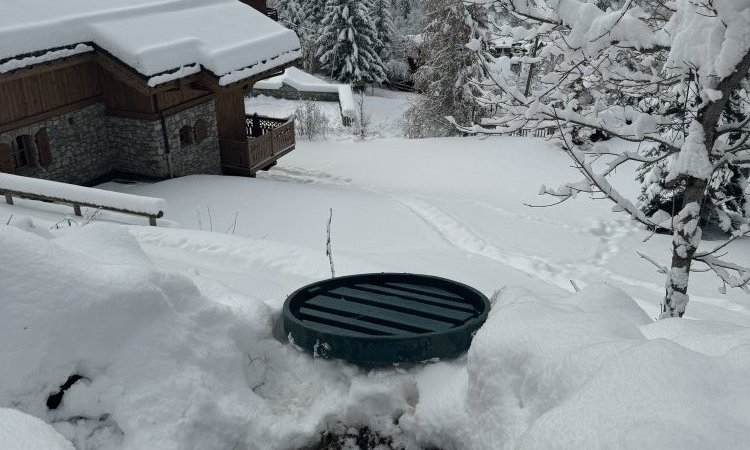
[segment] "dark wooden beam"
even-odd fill
[[[98,96],[82,100],[65,106],[49,110],[42,113],[4,124],[0,124],[0,133],[27,126],[64,114],[78,110],[90,105],[103,101],[102,96]]]
[[[6,73],[0,74],[0,82],[13,80],[57,70],[62,68],[89,63],[94,59],[94,52],[87,52],[34,65],[14,70]]]

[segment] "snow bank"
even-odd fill
[[[651,448],[656,449],[741,448],[750,437],[750,329],[733,326],[722,327],[681,319],[652,322],[628,296],[614,288],[599,284],[563,300],[546,300],[524,289],[506,289],[491,312],[489,319],[477,334],[469,352],[464,381],[454,373],[449,390],[460,398],[439,406],[437,412],[417,405],[416,415],[407,423],[418,430],[452,430],[446,448],[482,450],[505,448],[533,449],[544,448]],[[421,431],[420,438],[427,443],[440,446]],[[456,407],[467,417],[456,423]],[[439,413],[446,407],[451,408],[446,417]]]
[[[72,202],[84,203],[129,211],[149,215],[159,216],[166,211],[166,201],[159,198],[146,197],[109,191],[46,180],[0,173],[0,193],[6,190],[49,197]]]
[[[64,2],[44,0],[32,2],[2,2],[3,13],[0,17],[0,73],[6,71],[92,49],[89,45],[83,48],[78,44],[95,44],[142,74],[152,79],[149,84],[154,85],[182,77],[202,66],[217,76],[222,86],[299,58],[300,43],[294,32],[283,27],[254,9],[235,0],[137,0],[126,2],[119,0],[76,0]]]
[[[130,234],[119,226],[94,224],[51,240],[10,227],[0,226],[0,279],[3,287],[0,313],[0,405],[10,405],[52,423],[58,431],[82,448],[98,442],[104,448],[143,449],[227,449],[244,441],[253,407],[244,373],[246,361],[239,342],[253,339],[251,321],[267,318],[261,309],[252,316],[232,313],[216,304],[210,309],[194,285],[185,278],[156,271]],[[47,410],[46,401],[73,373],[85,377],[66,391],[59,409]],[[242,322],[246,329],[232,327]]]
[[[215,281],[202,280],[204,295],[188,277],[158,270],[130,232],[119,226],[96,223],[55,233],[45,238],[14,227],[0,225],[0,297],[0,407],[10,406],[48,422],[78,448],[138,450],[282,450],[302,448],[313,443],[326,428],[338,422],[367,425],[386,434],[396,433],[394,418],[410,407],[407,401],[416,395],[409,375],[392,371],[369,373],[339,362],[317,360],[273,339],[271,310],[260,300],[235,293]],[[226,269],[226,259],[214,244],[185,258],[184,265],[196,260],[216,260],[217,268]],[[47,409],[46,402],[73,373],[84,377],[65,391],[58,409]],[[171,253],[195,240],[177,234]],[[9,421],[0,414],[0,434]],[[191,232],[210,241],[211,233]],[[241,242],[245,239],[220,235],[225,240]]]
[[[0,442],[3,450],[74,450],[72,444],[64,438],[46,423],[37,418],[13,409],[4,408],[0,408]]]

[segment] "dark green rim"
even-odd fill
[[[467,350],[476,331],[486,321],[490,308],[489,299],[478,290],[459,282],[430,275],[402,273],[369,273],[346,276],[324,280],[301,287],[288,297],[283,307],[282,320],[284,335],[290,337],[292,342],[306,351],[324,357],[337,358],[359,363],[374,364],[383,364],[424,361],[436,358],[451,358]],[[460,297],[465,304],[472,307],[475,315],[467,320],[448,329],[407,335],[374,335],[366,336],[346,329],[326,330],[315,323],[300,319],[297,314],[307,300],[314,299],[317,295],[342,287],[372,284],[400,283],[438,289]]]

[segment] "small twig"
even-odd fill
[[[208,215],[209,219],[210,231],[213,232],[212,213],[211,215],[210,205],[208,204],[205,206],[207,207]]]
[[[574,280],[570,279],[570,283],[575,291],[576,292],[580,292],[580,288],[579,287]]]
[[[638,251],[635,252],[642,258],[646,260],[652,264],[656,267],[657,267],[659,273],[666,274],[668,273],[668,269],[664,266],[660,264],[650,257]]]
[[[196,206],[197,222],[198,222],[199,230],[202,230],[202,222],[201,217],[200,210],[198,206]]]
[[[225,234],[228,234],[230,229],[232,230],[232,234],[234,235],[236,230],[236,226],[238,214],[238,211],[236,211],[233,223],[226,229]]]
[[[506,288],[508,286],[503,286],[502,288],[495,290],[493,294],[490,299],[490,306],[494,306],[502,293]]]
[[[335,278],[335,273],[333,255],[332,256],[331,228],[333,211],[331,207],[330,210],[329,217],[327,223],[327,230],[326,253],[327,258],[328,256],[330,266],[331,276],[333,278]]]
[[[6,225],[9,225],[13,217],[13,215],[12,213],[6,223]]]

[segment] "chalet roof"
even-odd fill
[[[110,54],[148,79],[148,85],[153,86],[198,72],[203,68],[217,76],[220,85],[227,85],[294,60],[300,56],[300,45],[296,34],[252,8],[235,0],[65,0],[0,0],[0,74],[36,64],[98,49]]]

